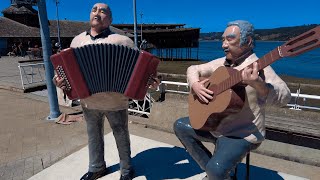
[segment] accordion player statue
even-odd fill
[[[120,45],[108,44],[91,44],[76,48],[68,48],[50,57],[52,63],[58,75],[66,80],[66,93],[70,100],[79,99],[83,99],[94,94],[102,92],[117,92],[123,94],[129,98],[139,100],[143,99],[146,94],[148,88],[147,84],[150,77],[156,76],[157,71],[157,67],[160,61],[157,57],[145,51],[132,48]]]

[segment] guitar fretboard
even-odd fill
[[[217,94],[219,94],[225,91],[226,90],[231,88],[241,82],[242,80],[241,74],[243,70],[239,70],[241,71],[236,71],[236,72],[231,74],[231,76],[218,84],[217,83],[217,88],[215,92]],[[255,61],[256,62],[258,63],[258,72],[274,62],[281,58],[280,54],[281,52],[280,47],[278,47],[276,48],[267,54]],[[253,63],[252,63],[247,67],[253,68]]]

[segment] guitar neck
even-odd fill
[[[216,94],[219,94],[223,92],[228,89],[229,89],[238,84],[242,81],[242,79],[241,74],[243,70],[239,70],[241,71],[236,71],[236,72],[231,74],[231,76],[218,84],[217,85]],[[262,57],[255,61],[256,62],[258,63],[258,71],[262,70],[263,69],[281,58],[282,58],[279,53],[281,53],[280,49],[279,51],[280,46],[276,48]],[[251,63],[251,64],[246,67],[254,68],[253,67],[253,63]]]
[[[262,70],[263,69],[273,63],[281,58],[282,58],[279,53],[282,51],[279,50],[280,46],[276,48],[262,57],[260,58],[256,61],[258,64],[258,71]],[[248,67],[253,68],[253,63],[248,66]],[[239,71],[241,72],[244,70]],[[242,81],[242,79],[239,80]]]

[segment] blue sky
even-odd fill
[[[137,19],[138,23],[173,23],[186,24],[186,27],[190,27],[201,28],[201,32],[210,32],[223,31],[227,22],[238,19],[248,20],[254,25],[256,29],[271,28],[309,24],[320,24],[320,1],[318,0],[218,0],[136,0],[137,8]],[[59,0],[59,15],[60,19],[74,20],[79,21],[87,21],[89,18],[89,13],[93,4],[97,2],[103,2],[109,4],[113,13],[114,24],[123,23],[133,23],[133,0]],[[55,0],[46,0],[47,4],[48,16],[50,20],[56,19],[56,13]],[[2,10],[10,6],[10,0],[1,0],[0,9]],[[143,13],[142,20],[140,14]]]

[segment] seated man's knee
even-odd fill
[[[219,179],[223,180],[226,176],[228,172],[227,172],[228,170],[218,162],[213,161],[213,162],[208,161],[210,162],[207,165],[205,170],[209,178],[209,180],[221,180]]]
[[[184,118],[181,118],[175,121],[173,129],[174,129],[174,131],[177,135],[184,132],[188,127],[189,123],[189,119],[186,117],[182,117]]]

